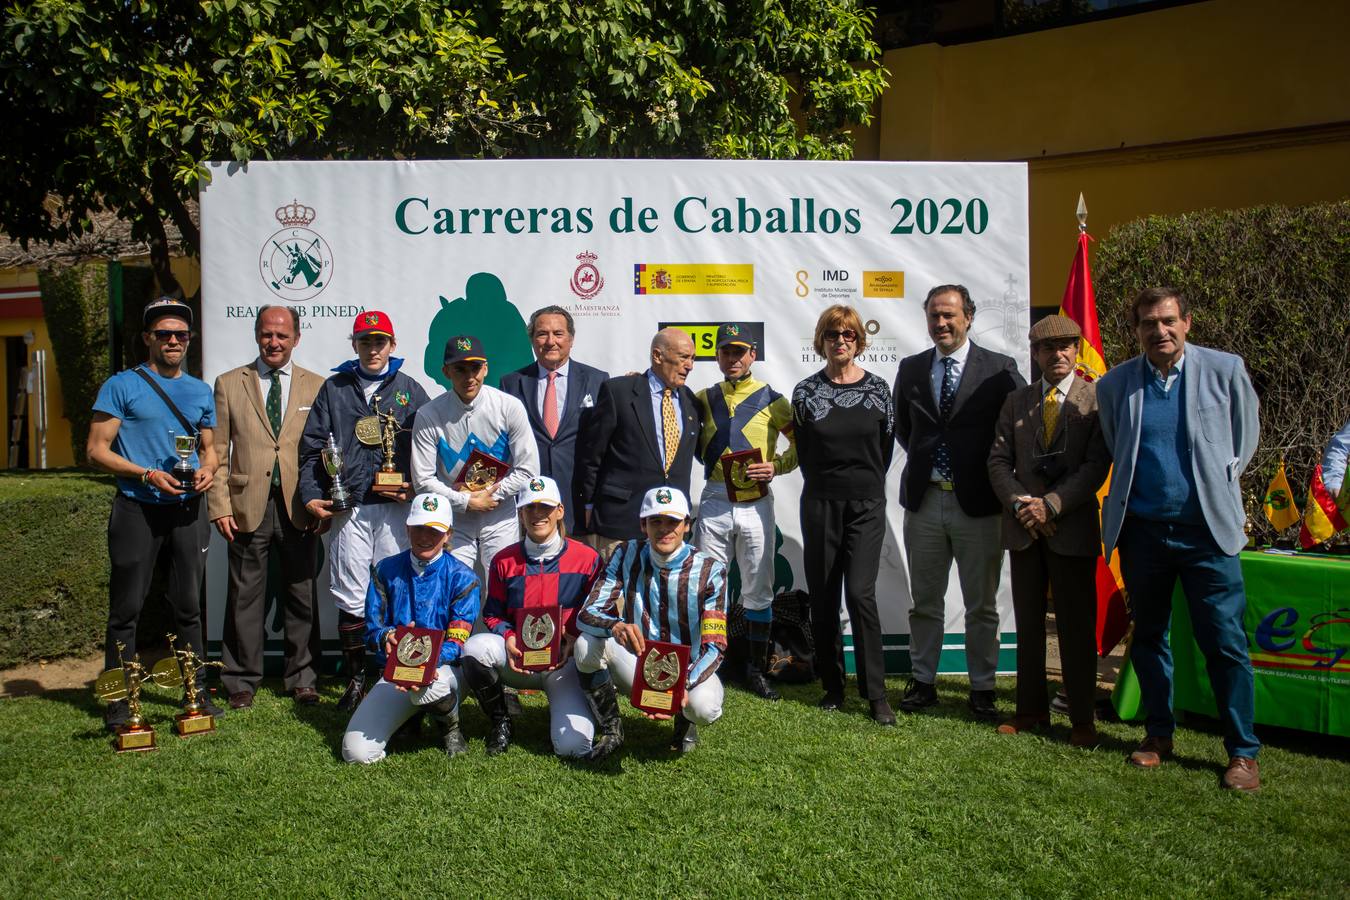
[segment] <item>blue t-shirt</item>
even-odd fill
[[[183,432],[183,426],[162,398],[133,370],[126,370],[112,376],[101,387],[93,409],[122,421],[111,449],[136,465],[170,471],[177,462],[173,435]],[[215,410],[212,389],[203,381],[186,374],[168,380],[145,366],[144,370],[165,391],[185,417],[199,429],[215,427]],[[118,477],[118,487],[123,495],[141,502],[168,504],[182,502],[193,494],[177,496],[164,494],[139,480]],[[188,460],[195,469],[200,465],[196,451]]]

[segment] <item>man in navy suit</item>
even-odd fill
[[[529,318],[528,328],[537,362],[503,376],[499,389],[520,399],[524,405],[538,446],[542,474],[555,480],[565,492],[571,489],[577,440],[582,419],[593,408],[601,386],[608,378],[608,373],[569,358],[575,338],[575,321],[567,310],[555,305],[536,310]],[[573,503],[564,504],[566,526],[569,533],[579,533],[574,522]]]
[[[622,541],[641,538],[639,508],[647,490],[667,484],[689,495],[692,465],[702,420],[700,403],[685,382],[696,358],[693,341],[686,332],[672,326],[657,332],[650,345],[650,366],[643,374],[614,377],[602,384],[594,409],[580,437],[574,477],[575,502],[588,532],[596,534],[595,547],[603,554]]]
[[[952,561],[956,565],[965,611],[965,653],[970,680],[969,708],[978,719],[996,720],[994,682],[999,656],[999,616],[995,601],[1002,563],[1001,504],[990,483],[987,463],[1000,411],[1008,394],[1026,386],[1012,357],[980,347],[967,338],[977,309],[966,287],[950,283],[932,288],[923,304],[928,330],[935,347],[901,360],[894,390],[895,438],[908,455],[901,478],[900,502],[906,511],[903,528],[911,586],[910,647],[913,677],[899,705],[904,712],[915,712],[938,703],[935,682],[943,646],[946,621],[946,595]]]
[[[1240,357],[1185,342],[1192,322],[1185,298],[1173,287],[1142,290],[1133,301],[1131,316],[1143,354],[1115,367],[1097,382],[1100,422],[1115,465],[1102,518],[1102,539],[1107,560],[1117,547],[1135,626],[1131,654],[1146,712],[1146,737],[1129,758],[1133,765],[1152,769],[1173,752],[1172,660],[1168,638],[1174,587],[1180,579],[1198,645],[1204,654],[1223,729],[1229,761],[1222,787],[1250,792],[1261,787],[1256,757],[1260,745],[1254,733],[1254,681],[1244,626],[1245,596],[1239,553],[1245,543],[1243,507],[1239,477],[1252,458],[1259,439],[1258,400]]]

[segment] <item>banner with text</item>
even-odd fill
[[[816,321],[824,307],[843,302],[859,310],[871,344],[859,360],[863,367],[893,382],[900,358],[931,347],[921,304],[930,286],[965,283],[979,308],[970,334],[977,344],[1012,355],[1028,375],[1028,211],[1026,166],[1018,163],[897,163],[623,160],[519,161],[212,163],[210,184],[201,191],[203,363],[207,380],[256,356],[252,328],[258,307],[278,303],[296,308],[303,324],[296,363],[322,373],[354,355],[348,338],[357,313],[378,308],[391,315],[405,366],[434,396],[451,387],[440,367],[448,336],[473,333],[486,344],[490,382],[534,360],[525,324],[532,310],[557,303],[577,320],[573,357],[616,375],[647,368],[650,337],[664,324],[685,327],[695,339],[699,361],[688,382],[696,392],[719,379],[712,341],[719,322],[746,321],[760,339],[755,375],[785,395],[822,364],[811,345]],[[908,670],[908,579],[902,545],[898,482],[904,456],[898,449],[887,487],[891,502],[877,590],[891,671]],[[773,481],[780,541],[777,590],[804,588],[798,516],[800,473]],[[944,671],[964,671],[963,608],[955,572],[949,587]],[[214,643],[220,636],[225,587],[223,543],[211,554],[208,635]],[[1011,604],[1006,570],[999,595],[1004,671],[1013,669]],[[333,635],[331,603],[324,602],[325,634]],[[691,501],[699,497],[701,470],[696,465]],[[279,638],[280,617],[269,616],[269,634]]]

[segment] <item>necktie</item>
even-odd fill
[[[952,410],[955,391],[955,386],[953,376],[954,359],[950,357],[944,357],[942,361],[944,372],[941,386],[939,407],[940,415],[944,422],[949,418]],[[938,446],[935,453],[934,465],[944,481],[953,481],[949,449],[944,439]]]
[[[1060,405],[1056,389],[1052,387],[1046,392],[1042,406],[1042,422],[1045,447],[1049,447],[1057,424],[1060,412]]]
[[[556,381],[557,371],[549,371],[543,401],[543,423],[550,437],[556,437],[559,425],[559,420],[557,406]]]
[[[279,436],[282,416],[281,405],[281,388],[279,371],[274,369],[270,374],[270,385],[266,401],[266,410],[270,426],[275,436]],[[280,486],[279,458],[274,463],[271,481],[273,486]]]
[[[665,388],[662,393],[661,407],[662,411],[663,439],[665,452],[664,469],[668,473],[675,458],[680,438],[679,424],[676,415],[673,399],[673,391],[669,388]]]

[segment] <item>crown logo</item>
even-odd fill
[[[575,258],[584,263],[594,263],[598,258],[598,256],[592,252],[588,251],[584,251],[575,257]]]
[[[313,208],[300,204],[294,199],[291,204],[284,205],[276,209],[275,214],[276,219],[284,226],[288,227],[307,226],[315,220],[317,213]]]

